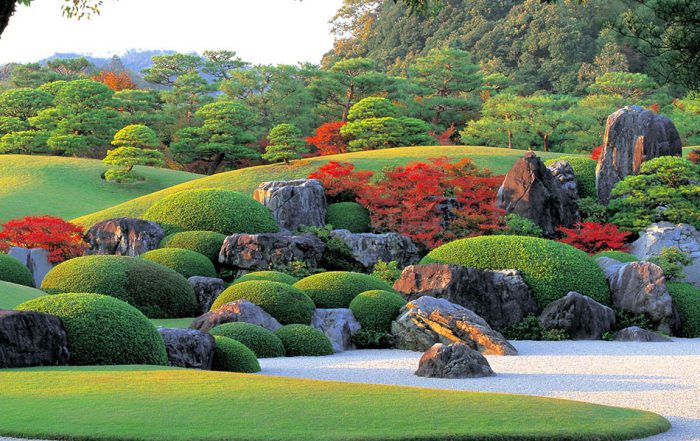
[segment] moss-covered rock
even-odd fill
[[[333,271],[323,273],[315,274],[305,278],[294,284],[294,287],[302,290],[312,299],[318,308],[347,308],[352,300],[359,294],[366,291],[375,290],[394,291],[392,287],[384,281],[369,275],[355,272]]]

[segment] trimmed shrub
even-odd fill
[[[679,334],[680,336],[690,338],[700,338],[700,289],[692,285],[686,283],[668,282],[666,286],[673,300],[673,304],[681,319],[681,328]]]
[[[285,355],[284,347],[281,340],[272,332],[260,326],[254,324],[242,322],[232,322],[216,326],[208,332],[215,336],[221,336],[231,338],[243,344],[247,347],[259,358],[264,358],[281,357]]]
[[[530,288],[534,298],[541,308],[573,291],[586,295],[603,304],[610,304],[610,294],[604,273],[593,259],[584,252],[566,244],[544,239],[519,236],[483,236],[458,240],[441,246],[432,251],[422,259],[421,263],[448,263],[488,270],[516,269],[520,271],[525,281]]]
[[[260,281],[250,281],[233,284],[220,294],[211,307],[212,311],[227,303],[242,299],[245,299],[259,306],[283,324],[301,323],[306,324],[310,323],[315,307],[314,303],[304,292],[285,283],[258,280]]]
[[[252,373],[259,372],[261,368],[255,355],[248,347],[234,339],[222,336],[214,336],[216,345],[213,358],[212,369],[216,371],[221,371],[247,373]]]
[[[393,292],[392,286],[382,280],[366,274],[351,272],[333,271],[323,273],[315,274],[305,278],[294,284],[295,287],[305,292],[313,301],[318,308],[348,308],[352,300],[359,294],[366,291],[375,290],[381,290]]]
[[[198,189],[183,191],[170,195],[155,203],[143,214],[142,218],[159,223],[167,233],[171,233],[183,231],[213,231],[228,235],[236,233],[254,233],[277,232],[279,229],[269,209],[250,197],[237,192],[217,189]]]
[[[139,257],[159,264],[174,270],[186,278],[194,276],[213,277],[219,277],[212,262],[205,255],[189,250],[177,248],[161,248],[146,252]]]
[[[629,263],[639,261],[637,257],[629,253],[618,251],[604,251],[596,254],[592,256],[594,260],[601,257],[607,257],[618,261],[624,263]]]
[[[296,324],[291,324],[278,329],[274,333],[282,341],[287,356],[315,356],[332,355],[333,351],[331,342],[327,336],[321,331],[308,325]]]
[[[345,229],[355,233],[364,233],[370,231],[370,217],[369,212],[366,208],[359,204],[354,202],[342,202],[331,204],[327,207],[326,218],[326,223],[333,226],[336,229]]]
[[[197,252],[204,255],[214,262],[218,262],[219,253],[226,236],[220,233],[209,231],[187,231],[168,235],[161,240],[159,248],[179,248]]]
[[[236,279],[233,283],[238,283],[250,281],[270,281],[288,284],[288,285],[292,285],[298,281],[299,279],[289,274],[277,271],[258,271],[246,274]]]
[[[563,156],[545,161],[545,165],[549,166],[558,161],[565,160],[569,163],[574,171],[578,187],[578,192],[581,198],[595,196],[597,195],[595,177],[597,163],[598,162],[590,158],[573,156]]]
[[[91,255],[68,260],[54,267],[46,276],[42,284],[42,289],[50,294],[73,292],[88,292],[108,295],[124,300],[151,318],[165,318],[190,317],[194,315],[197,305],[193,289],[185,278],[174,270],[144,259],[122,256],[100,255]]]
[[[385,332],[389,332],[391,328],[391,324],[397,317],[401,309],[406,303],[405,299],[400,295],[394,292],[378,290],[372,290],[361,293],[354,298],[349,306],[355,317],[360,323],[363,329]]]
[[[28,268],[17,259],[11,256],[4,254],[0,254],[0,281],[3,281],[16,284],[30,287],[34,287],[34,280],[32,275]]]
[[[71,364],[80,365],[111,365],[134,364],[167,365],[168,361],[165,345],[161,336],[151,322],[138,310],[124,301],[105,295],[85,293],[68,293],[56,295],[49,295],[36,298],[19,305],[16,309],[35,311],[54,315],[60,318],[67,333]]]

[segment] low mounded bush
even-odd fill
[[[138,309],[151,318],[172,318],[193,316],[197,307],[196,298],[193,289],[183,276],[172,269],[144,259],[134,257],[103,255],[91,255],[68,260],[54,267],[46,276],[42,284],[42,289],[50,294],[73,292],[88,292],[109,295],[125,301]]]
[[[421,263],[442,263],[455,264],[487,270],[515,269],[520,271],[531,291],[534,299],[541,308],[573,291],[586,295],[603,304],[610,304],[610,294],[604,273],[593,259],[584,252],[566,244],[540,238],[517,236],[483,236],[458,240],[441,246],[435,249],[422,259]]]
[[[70,363],[76,365],[112,365],[133,364],[168,365],[168,359],[163,339],[154,326],[140,311],[123,301],[106,295],[79,293],[56,294],[35,298],[20,305],[15,309],[35,311],[54,315],[60,318],[67,334],[70,353]]]
[[[637,257],[629,253],[618,251],[604,251],[596,254],[592,256],[594,260],[601,257],[607,257],[618,261],[623,263],[627,263],[639,261]]]
[[[231,338],[220,336],[214,336],[216,345],[213,358],[212,369],[218,371],[249,373],[259,372],[261,368],[255,354],[247,347],[243,344]]]
[[[366,291],[375,290],[381,290],[393,292],[393,287],[382,280],[366,274],[351,272],[334,271],[315,274],[305,278],[293,285],[304,292],[313,300],[317,308],[348,308],[352,300],[359,294]]]
[[[354,202],[341,202],[332,204],[327,207],[326,218],[326,223],[333,226],[336,229],[345,229],[355,233],[362,233],[370,231],[370,217],[369,212],[366,208],[359,204]]]
[[[320,356],[333,354],[332,344],[328,337],[320,330],[307,325],[297,324],[291,324],[278,329],[274,333],[279,337],[283,344],[287,356]]]
[[[200,253],[184,249],[176,248],[161,248],[146,252],[140,256],[143,259],[160,264],[177,272],[187,279],[193,276],[214,277],[218,277],[216,270],[210,259]]]
[[[598,162],[590,158],[573,156],[563,156],[545,161],[545,165],[549,166],[558,161],[564,160],[568,162],[574,171],[577,183],[579,196],[583,198],[588,197],[597,196],[595,177],[597,163]]]
[[[259,306],[283,324],[301,323],[306,324],[310,323],[315,307],[314,302],[302,291],[290,285],[284,283],[268,281],[248,281],[231,285],[219,295],[211,307],[212,312],[227,303],[242,299],[247,300]]]
[[[397,317],[401,308],[406,304],[405,299],[400,295],[394,292],[378,290],[372,290],[361,293],[353,299],[349,306],[355,317],[360,323],[363,329],[384,332],[389,332],[391,328],[391,324]]]
[[[0,281],[3,281],[16,284],[30,287],[34,287],[34,280],[31,273],[28,268],[17,259],[11,256],[4,254],[0,254]]]
[[[673,300],[673,304],[681,319],[681,328],[679,334],[680,336],[690,338],[696,338],[700,337],[700,289],[692,285],[686,283],[668,282],[666,286]]]
[[[292,285],[299,280],[295,277],[285,273],[277,271],[258,271],[246,274],[236,279],[233,283],[238,283],[250,281],[270,281],[288,284],[288,285]]]
[[[218,262],[219,253],[226,236],[223,234],[211,231],[186,231],[168,235],[161,240],[159,248],[179,248],[197,252],[204,255],[214,262]]]
[[[143,214],[142,218],[159,223],[168,234],[183,231],[212,231],[227,235],[238,233],[256,233],[277,232],[279,229],[269,209],[250,197],[237,192],[217,189],[199,189],[183,191],[170,195],[155,203]]]
[[[221,336],[231,338],[243,344],[247,347],[259,358],[266,358],[281,357],[285,355],[285,351],[282,341],[272,332],[260,326],[254,324],[242,322],[232,322],[216,326],[208,332],[215,336]]]

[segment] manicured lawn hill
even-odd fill
[[[670,426],[666,420],[653,413],[564,400],[524,396],[347,383],[142,366],[90,367],[41,368],[0,371],[0,431],[2,435],[49,439],[96,440],[268,440],[542,440],[616,440],[640,438],[667,430]]]
[[[0,281],[0,309],[13,309],[18,305],[34,298],[46,295],[46,293],[37,289],[11,283],[2,281]]]

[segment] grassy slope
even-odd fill
[[[14,309],[17,305],[34,298],[44,295],[46,294],[42,291],[36,289],[7,282],[0,281],[0,309]]]
[[[147,178],[144,182],[122,185],[109,183],[100,178],[106,167],[97,160],[44,156],[0,155],[0,222],[25,215],[46,214],[58,216],[68,219],[106,208],[152,192],[200,177],[200,175],[178,171],[145,167],[137,167],[137,173]]]
[[[153,324],[157,326],[168,328],[189,328],[195,318],[190,317],[190,318],[161,319],[150,319]]]
[[[604,440],[631,439],[666,431],[670,426],[665,419],[652,413],[571,401],[535,397],[321,381],[203,371],[132,366],[114,367],[48,368],[0,371],[0,434],[12,436],[101,440],[303,440],[498,440],[511,439]]]

